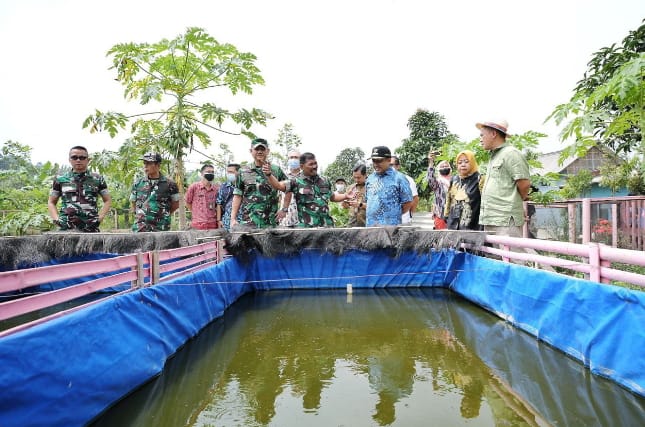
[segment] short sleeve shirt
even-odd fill
[[[278,209],[279,199],[279,192],[270,185],[261,167],[254,164],[242,167],[235,185],[234,195],[242,196],[241,211],[241,224],[257,228],[276,227],[276,214]],[[283,181],[287,179],[286,175],[278,166],[272,165],[271,167],[272,173],[278,181]]]
[[[191,226],[196,229],[213,229],[217,228],[217,213],[216,208],[217,204],[216,200],[219,187],[219,184],[213,184],[208,188],[202,181],[191,184],[186,193],[186,203],[191,205],[191,211],[192,217],[191,222]]]
[[[132,227],[132,231],[139,232],[164,231],[170,230],[171,218],[170,213],[172,202],[179,201],[180,197],[177,186],[173,180],[162,175],[157,179],[151,179],[143,177],[136,181],[132,188],[130,199],[135,205],[135,221]]]
[[[329,213],[329,208],[328,204],[332,194],[331,186],[328,180],[317,175],[312,177],[307,177],[302,174],[285,182],[287,192],[292,192],[295,199],[298,212],[298,227],[333,227],[333,220]]]
[[[512,218],[515,225],[521,226],[524,222],[523,202],[516,185],[516,181],[522,179],[530,179],[528,163],[520,151],[514,147],[505,143],[493,151],[488,166],[484,186],[482,191],[481,200],[480,225],[508,226]]]
[[[103,177],[95,173],[85,172],[79,173],[71,171],[56,177],[53,182],[50,196],[54,197],[61,198],[61,206],[59,212],[59,221],[61,229],[76,229],[82,231],[98,231],[99,224],[97,202],[99,196],[104,196],[109,194],[106,183]]]
[[[384,174],[379,174],[374,172],[366,179],[366,200],[367,204],[366,221],[366,226],[397,225],[401,224],[402,204],[413,201],[412,192],[405,176],[390,167],[386,170]]]

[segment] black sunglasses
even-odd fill
[[[74,155],[69,157],[71,158],[69,159],[74,160],[85,160],[89,157],[85,156],[78,156]]]

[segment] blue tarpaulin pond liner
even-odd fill
[[[388,250],[349,250],[339,254],[307,249],[298,254],[269,257],[251,251],[243,262],[232,257],[215,266],[148,287],[110,297],[86,308],[1,338],[0,353],[4,368],[0,372],[0,426],[52,425],[69,426],[86,424],[107,408],[161,372],[167,359],[211,321],[217,318],[244,293],[262,290],[280,289],[345,288],[349,282],[355,288],[422,287],[445,287],[555,347],[587,366],[595,374],[609,378],[637,395],[645,396],[645,359],[641,356],[645,343],[645,297],[643,292],[599,284],[451,250],[434,251],[429,253],[405,252],[394,255]],[[498,342],[490,342],[489,331],[474,324],[470,330],[480,358],[493,367],[500,358],[516,357]],[[553,390],[536,390],[510,376],[504,379],[520,394],[557,393]]]

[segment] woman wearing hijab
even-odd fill
[[[479,221],[479,217],[481,201],[481,193],[480,174],[478,170],[478,165],[472,151],[464,150],[459,153],[456,157],[457,175],[453,176],[448,191],[444,211],[444,215],[447,219],[448,229],[459,230],[480,230]]]

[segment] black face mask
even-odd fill
[[[207,174],[204,174],[204,178],[208,181],[212,181],[214,178],[214,174],[209,173],[205,173]]]
[[[441,168],[443,169],[439,169],[439,173],[444,176],[446,176],[450,174],[451,170],[450,168]]]

